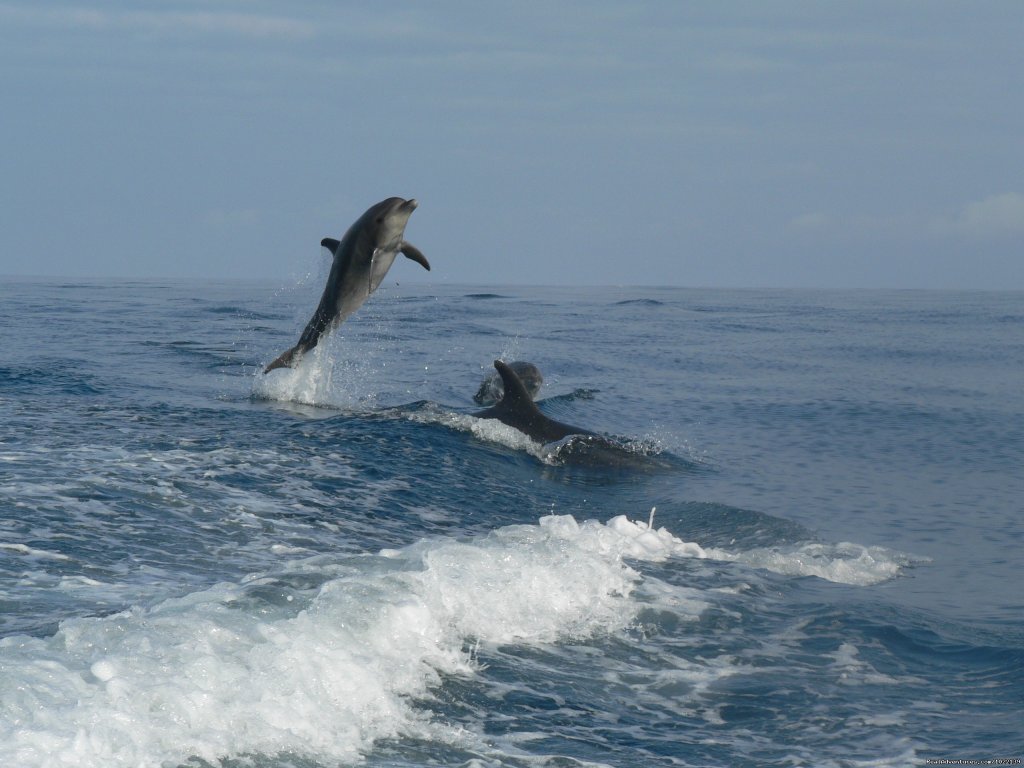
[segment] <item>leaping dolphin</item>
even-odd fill
[[[430,270],[430,265],[421,251],[403,239],[406,223],[418,204],[416,200],[391,197],[369,208],[347,231],[340,241],[325,237],[320,243],[332,252],[334,259],[320,303],[296,345],[282,354],[265,368],[264,373],[283,367],[294,367],[305,353],[316,346],[323,335],[330,332],[357,310],[380,285],[399,252]]]
[[[494,366],[502,380],[504,394],[501,400],[491,408],[473,414],[476,418],[495,419],[522,432],[532,439],[544,444],[560,440],[570,435],[580,435],[595,436],[594,432],[562,423],[546,417],[539,409],[532,399],[528,390],[512,368],[501,360],[494,360]]]

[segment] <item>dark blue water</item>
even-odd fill
[[[294,343],[320,292],[315,277],[298,285],[28,281],[0,282],[0,764],[15,766],[584,766],[829,766],[904,765],[1024,757],[1024,595],[1019,584],[1024,540],[1024,295],[1017,293],[839,292],[388,285],[296,370],[261,375],[262,366]],[[541,407],[553,418],[621,439],[631,461],[591,461],[470,416],[479,383],[496,357],[533,361],[545,373]]]

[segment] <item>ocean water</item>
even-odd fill
[[[1024,293],[732,291],[661,288],[552,288],[388,284],[295,370],[262,375],[262,366],[294,343],[322,287],[315,276],[295,284],[3,280],[0,296],[0,766],[300,767],[329,766],[895,766],[1024,758]],[[498,357],[533,361],[545,373],[540,405],[551,417],[621,439],[628,462],[581,456],[564,446],[539,446],[505,426],[473,418],[472,396]]]

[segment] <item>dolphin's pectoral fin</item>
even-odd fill
[[[431,268],[424,254],[418,249],[407,241],[403,241],[400,248],[400,252],[408,258],[422,265],[426,270],[430,271]]]
[[[337,251],[338,247],[340,244],[339,240],[332,238],[323,238],[321,241],[321,245],[329,250],[334,255]]]

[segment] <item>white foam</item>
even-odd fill
[[[543,445],[533,440],[524,433],[495,419],[482,419],[466,414],[455,413],[435,407],[404,414],[408,419],[421,423],[440,424],[449,428],[471,433],[481,440],[504,446],[511,449],[528,453],[543,461],[548,462]]]
[[[911,556],[881,547],[868,547],[857,544],[844,542],[835,544],[806,543],[798,546],[784,549],[774,548],[762,548],[736,554],[725,558],[785,575],[812,576],[839,583],[867,586],[883,582],[896,577],[903,567],[916,561]]]
[[[0,641],[0,766],[125,766],[179,764],[195,755],[212,763],[230,755],[295,753],[337,763],[358,760],[380,739],[410,736],[481,750],[487,739],[464,729],[432,721],[421,703],[446,675],[478,675],[473,648],[482,644],[543,644],[620,632],[634,623],[641,608],[652,606],[692,620],[704,612],[709,595],[641,576],[627,561],[661,562],[674,557],[710,558],[858,582],[893,572],[893,560],[851,545],[733,553],[681,540],[663,528],[619,516],[605,523],[549,515],[534,525],[508,526],[469,541],[431,540],[374,555],[313,557],[288,563],[281,575],[265,574],[105,617],[67,620],[52,638],[8,637]],[[847,675],[865,671],[849,648],[836,655],[837,671]],[[697,669],[678,679],[657,682],[667,691],[701,685]],[[734,674],[739,667],[725,656],[714,675]]]
[[[71,559],[68,556],[61,553],[53,552],[30,547],[24,544],[16,543],[0,542],[0,549],[12,553],[43,559],[63,560],[66,561]]]
[[[631,596],[639,576],[622,557],[663,557],[663,546],[621,522],[611,526],[552,516],[535,525],[513,526],[471,541],[425,541],[402,550],[345,559],[318,557],[290,564],[291,572],[306,571],[322,586],[309,592],[292,590],[269,574],[105,617],[67,620],[52,638],[10,637],[0,641],[0,764],[24,766],[124,766],[178,764],[194,755],[213,762],[225,756],[291,752],[343,763],[359,759],[378,739],[408,735],[477,744],[479,736],[433,722],[412,701],[422,698],[447,675],[475,675],[470,643],[544,643],[617,631],[631,624],[639,605]],[[257,598],[266,592],[288,593],[288,599]]]
[[[625,516],[616,517],[607,524],[621,536],[634,541],[634,550],[647,551],[650,556],[644,559],[663,559],[668,556],[689,557],[735,562],[785,575],[812,576],[839,583],[864,586],[880,583],[896,577],[904,566],[920,561],[909,555],[880,547],[869,547],[845,542],[837,544],[806,543],[789,547],[771,547],[735,552],[719,548],[706,548],[694,542],[687,542],[675,537],[664,528],[653,530],[654,509],[648,524],[628,520]]]
[[[338,334],[330,334],[319,344],[303,356],[294,368],[280,368],[265,374],[257,373],[253,381],[252,396],[262,399],[316,406],[336,408],[366,407],[368,402],[371,406],[375,399],[375,393],[368,379],[369,368],[373,363],[366,355],[348,356],[336,354],[336,348],[341,342]]]
[[[882,673],[877,670],[869,663],[860,657],[860,650],[851,643],[842,643],[834,653],[828,655],[835,659],[830,667],[838,674],[838,682],[847,685],[862,685],[866,684],[875,685],[927,685],[926,681],[920,678],[909,675],[904,675],[897,677]]]
[[[405,418],[422,423],[440,424],[449,428],[471,433],[481,440],[530,454],[543,463],[553,466],[565,465],[567,454],[581,448],[584,455],[596,447],[601,448],[607,444],[599,437],[597,444],[591,444],[589,436],[569,435],[559,440],[546,443],[535,441],[523,432],[496,419],[483,419],[472,415],[447,411],[437,406],[433,406],[420,410],[402,414]],[[632,454],[638,457],[653,456],[663,452],[663,447],[650,441],[635,441],[620,443],[611,441],[617,459]]]

